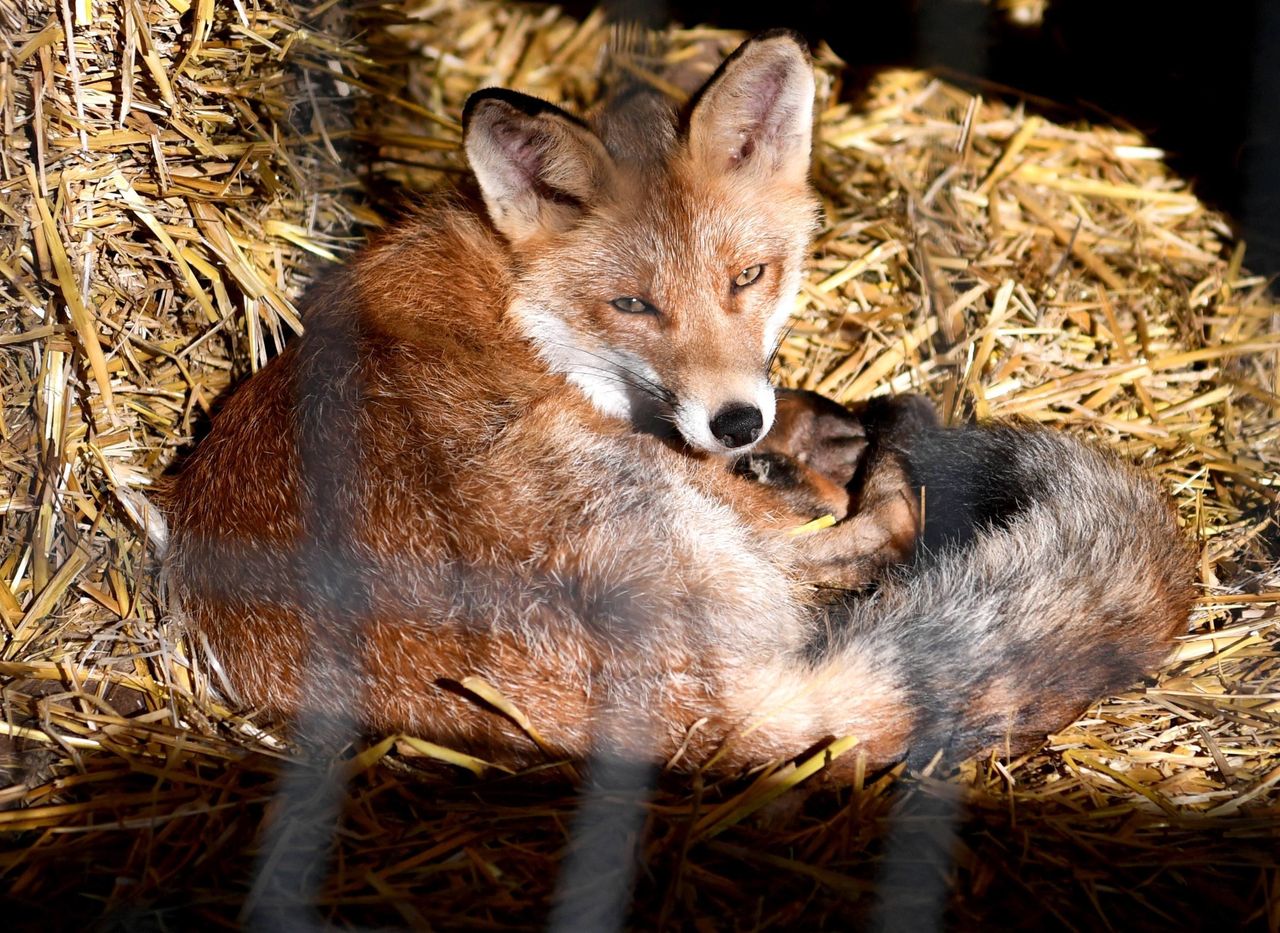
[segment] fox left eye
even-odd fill
[[[628,296],[615,299],[610,303],[618,310],[628,314],[657,314],[657,309],[647,302],[635,297]]]
[[[743,288],[752,284],[757,281],[762,273],[764,268],[764,264],[755,264],[744,269],[734,278],[734,286],[737,288]]]

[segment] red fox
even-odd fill
[[[767,371],[797,291],[818,207],[808,184],[814,80],[806,50],[792,35],[775,31],[745,42],[682,109],[641,92],[586,124],[554,106],[508,90],[481,90],[466,104],[464,144],[480,193],[449,195],[389,230],[310,297],[306,332],[232,396],[162,497],[170,532],[164,570],[175,614],[203,634],[233,699],[286,717],[305,709],[355,716],[368,730],[409,732],[513,767],[608,746],[687,767],[739,768],[796,755],[832,737],[854,735],[871,765],[993,748],[1019,751],[1163,660],[1190,609],[1193,559],[1166,500],[1151,481],[1104,452],[1049,430],[1003,426],[940,429],[915,401],[874,401],[849,414],[830,402],[774,393]],[[536,725],[540,745],[462,684],[488,683]],[[841,520],[823,532],[794,533],[825,510]]]

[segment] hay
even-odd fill
[[[426,190],[461,170],[457,122],[464,95],[481,84],[507,84],[579,107],[592,101],[605,25],[598,14],[579,24],[555,10],[453,0],[347,8],[337,3],[100,0],[0,2],[0,303],[0,463],[3,721],[0,872],[21,923],[234,923],[250,894],[250,867],[287,748],[270,724],[222,699],[198,644],[165,622],[135,489],[142,489],[198,437],[213,403],[299,329],[296,301],[308,281],[401,203],[400,185]],[[882,74],[855,105],[843,101],[834,56],[821,51],[824,95],[815,173],[828,213],[777,376],[849,400],[885,390],[926,392],[953,418],[1018,415],[1099,437],[1160,476],[1202,547],[1200,608],[1176,660],[1153,684],[1102,702],[1032,756],[968,762],[953,775],[871,774],[853,787],[768,802],[804,772],[776,770],[743,782],[666,777],[647,805],[633,922],[640,927],[844,926],[863,916],[880,876],[886,821],[907,826],[962,789],[971,808],[954,853],[917,849],[954,886],[949,911],[957,925],[1125,926],[1243,924],[1280,930],[1280,647],[1274,491],[1280,459],[1277,311],[1223,219],[1206,209],[1139,136],[1102,127],[1058,124],[913,71]],[[339,924],[531,926],[544,918],[575,804],[572,784],[541,774],[471,778],[484,766],[424,743],[388,739],[355,748],[341,765],[351,795],[318,900],[323,918]],[[738,36],[704,29],[673,34],[672,55],[696,41],[732,48]]]

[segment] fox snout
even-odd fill
[[[729,398],[710,403],[695,397],[684,398],[680,393],[676,393],[678,400],[674,408],[674,422],[679,433],[690,446],[712,454],[744,451],[762,439],[773,425],[776,409],[773,387],[763,377],[745,392],[740,389],[734,393],[727,393]]]

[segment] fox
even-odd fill
[[[745,770],[853,736],[859,752],[829,761],[832,779],[848,779],[858,756],[870,767],[1033,747],[1100,698],[1130,685],[1166,658],[1192,604],[1194,557],[1170,503],[1152,478],[1099,447],[1047,428],[1001,424],[943,427],[920,398],[872,399],[851,408],[811,395],[774,390],[768,370],[794,304],[820,212],[809,178],[815,81],[806,45],[792,33],[777,30],[747,40],[682,104],[642,87],[584,119],[513,89],[481,89],[465,103],[463,145],[474,181],[415,208],[308,293],[304,332],[228,397],[203,438],[157,494],[168,532],[162,571],[172,615],[201,637],[220,687],[234,703],[286,722],[311,712],[352,719],[370,733],[408,733],[512,769],[609,750],[679,768]],[[808,525],[826,513],[836,522],[822,531]]]

